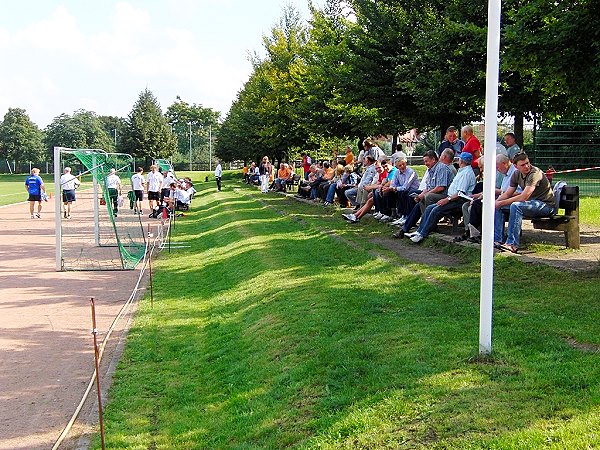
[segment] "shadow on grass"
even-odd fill
[[[410,270],[359,251],[319,232],[312,224],[305,225],[287,219],[251,201],[241,203],[234,197],[219,200],[210,217],[202,215],[179,229],[194,236],[190,250],[161,262],[155,281],[158,300],[153,310],[145,303],[136,320],[107,412],[109,433],[126,446],[145,436],[145,446],[161,444],[173,448],[278,448],[290,446],[387,448],[430,446],[461,448],[468,443],[483,447],[499,440],[529,439],[532,449],[541,438],[544,424],[585,417],[593,411],[599,386],[598,354],[580,352],[567,345],[558,334],[577,323],[577,302],[556,297],[555,272],[534,269],[529,275],[538,285],[511,278],[523,270],[523,264],[502,265],[495,328],[497,349],[493,359],[473,362],[478,329],[478,280],[472,264],[444,279],[445,269],[436,269],[443,282],[427,280],[428,268]],[[598,310],[590,307],[579,333],[587,339],[598,318]]]

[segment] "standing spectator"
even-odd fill
[[[390,163],[394,166],[396,166],[396,161],[401,158],[406,160],[407,156],[404,152],[399,149],[402,148],[397,145],[399,144],[395,144],[391,147],[393,151],[391,156],[390,157]]]
[[[303,152],[301,155],[302,157],[302,164],[304,175],[304,180],[308,180],[310,169],[312,162],[311,158],[307,154]]]
[[[465,145],[464,141],[458,138],[458,131],[456,127],[450,126],[447,130],[443,141],[439,146],[437,151],[438,157],[441,157],[442,152],[446,149],[450,149],[454,151],[455,156],[459,156],[463,149]]]
[[[216,180],[217,188],[218,191],[221,191],[222,168],[220,161],[217,158],[216,163],[217,163],[214,174]]]
[[[346,152],[344,160],[345,161],[345,165],[353,164],[354,162],[354,155],[350,146],[348,144],[345,148],[345,152]]]
[[[477,161],[482,155],[482,147],[480,142],[474,134],[472,126],[466,124],[461,130],[461,135],[465,143],[462,151],[470,153],[472,156],[472,167],[476,175],[478,174],[478,166]]]
[[[109,198],[113,206],[113,213],[114,217],[117,217],[118,209],[118,198],[121,194],[121,181],[116,172],[115,168],[110,168],[109,174],[106,178],[105,182],[108,193]]]
[[[61,175],[60,179],[60,183],[62,190],[62,197],[64,208],[63,214],[65,219],[71,219],[71,214],[70,216],[72,202],[76,201],[75,189],[80,185],[79,181],[71,172],[71,167],[65,167],[63,175]]]
[[[506,151],[509,158],[512,161],[515,156],[522,151],[516,142],[516,138],[515,133],[509,132],[504,135],[504,141],[506,145]]]
[[[161,173],[157,169],[157,165],[151,165],[150,170],[148,174],[147,179],[148,198],[150,210],[154,210],[154,202],[156,202],[157,207],[160,200],[160,195],[163,185],[163,177]]]
[[[259,168],[259,172],[260,176],[259,175],[261,186],[261,193],[267,193],[269,188],[269,180],[272,175],[273,169],[268,157],[264,156]]]
[[[370,155],[376,160],[382,161],[381,160],[386,158],[386,156],[382,149],[377,146],[374,141],[368,139],[363,142],[363,145],[365,149],[365,153],[366,155]]]
[[[45,187],[42,179],[39,175],[40,171],[38,168],[32,168],[30,176],[27,177],[25,181],[25,186],[27,191],[29,195],[28,198],[30,209],[31,218],[41,218],[42,202],[42,193],[45,193]],[[37,200],[38,203],[37,212],[34,216],[34,205]]]
[[[142,214],[142,204],[144,191],[145,179],[143,175],[143,167],[138,167],[135,174],[131,178],[132,188],[135,196],[134,207],[134,214]]]

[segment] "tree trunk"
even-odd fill
[[[514,131],[516,138],[517,143],[521,149],[523,149],[524,137],[523,133],[524,129],[524,115],[522,112],[514,113]]]

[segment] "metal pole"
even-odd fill
[[[191,120],[189,123],[189,170],[192,171],[192,135]]]
[[[212,125],[209,125],[209,171],[212,171]]]
[[[94,297],[91,298],[92,318],[92,324],[93,328],[92,331],[94,342],[95,363],[96,379],[96,383],[98,402],[99,423],[100,427],[101,446],[103,450],[105,449],[104,431],[103,416],[102,401],[100,380],[99,361],[99,349],[97,341],[97,334],[95,310],[95,301]]]
[[[55,212],[55,267],[56,271],[62,271],[62,250],[61,245],[62,241],[61,214],[60,178],[61,166],[60,157],[61,147],[54,147],[54,170]]]
[[[492,350],[492,327],[494,256],[493,252],[495,203],[495,174],[498,101],[499,62],[500,40],[500,22],[501,0],[490,0],[488,6],[487,64],[486,85],[485,136],[484,167],[488,175],[484,177],[484,186],[481,258],[480,289],[480,317],[479,350],[480,355],[489,355]]]

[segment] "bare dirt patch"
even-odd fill
[[[0,450],[37,449],[51,448],[72,415],[81,399],[94,368],[93,342],[91,332],[91,316],[90,297],[95,297],[97,304],[97,326],[101,340],[114,318],[128,298],[136,283],[139,273],[135,271],[91,272],[56,272],[53,201],[43,206],[42,219],[30,220],[27,203],[1,208],[0,221],[0,273],[2,280],[2,295],[0,299],[0,351],[2,355],[0,364]],[[106,352],[102,371],[106,371],[120,334],[125,331],[124,321],[117,327]],[[73,442],[60,448],[72,448]]]

